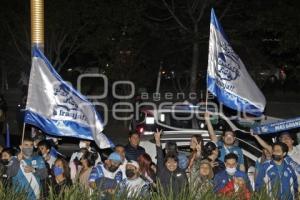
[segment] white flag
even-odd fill
[[[90,140],[94,140],[100,148],[108,148],[113,146],[109,139],[102,133],[103,128],[102,123],[93,105],[84,97],[71,86],[64,81],[61,78],[44,55],[38,48],[34,48],[33,53],[32,64],[30,76],[27,101],[25,113],[25,123],[31,124],[39,128],[46,133],[56,136],[67,136]]]
[[[211,13],[209,48],[208,68],[207,77],[207,85],[208,89],[213,95],[217,97],[219,101],[232,109],[256,115],[261,115],[265,109],[266,101],[264,96],[248,73],[242,61],[234,51],[229,43],[223,30],[215,15],[214,11],[212,8]]]

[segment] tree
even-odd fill
[[[81,45],[80,36],[81,38],[86,24],[80,21],[80,9],[79,2],[53,1],[45,1],[45,53],[56,69],[60,71],[79,48]],[[13,2],[7,5],[12,8],[3,12],[4,19],[10,19],[8,20],[3,20],[3,28],[9,35],[10,45],[11,45],[10,49],[15,49],[14,54],[15,59],[19,62],[23,69],[29,70],[31,62],[31,48],[30,25],[30,9],[28,4],[23,3],[19,5],[19,2]],[[72,7],[76,7],[76,9],[62,9],[60,8]],[[12,55],[12,50],[9,55]]]
[[[209,23],[209,18],[210,8],[213,6],[218,7],[225,3],[222,14],[220,15],[220,19],[222,19],[230,9],[233,1],[227,1],[191,0],[171,0],[169,1],[165,0],[161,0],[161,2],[154,1],[150,1],[152,7],[151,11],[156,8],[160,9],[156,13],[157,16],[149,15],[147,17],[154,22],[163,27],[165,34],[168,34],[168,32],[173,32],[170,35],[170,41],[174,42],[179,44],[178,47],[184,51],[192,49],[191,65],[190,72],[190,92],[197,92],[197,76],[199,68],[200,54],[208,51],[206,50],[201,52],[199,44],[204,41],[208,41],[209,31],[208,27]]]

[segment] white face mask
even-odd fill
[[[87,144],[85,142],[81,141],[80,140],[79,146],[80,150],[82,148],[87,148]]]
[[[226,172],[230,175],[234,175],[237,170],[236,167],[232,168],[227,167],[226,170]]]

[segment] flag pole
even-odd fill
[[[44,0],[31,0],[31,44],[32,50],[34,46],[38,47],[43,53],[44,49]]]
[[[32,0],[30,1],[31,15],[31,49],[32,51],[34,47],[38,47],[43,53],[44,51],[44,0]],[[23,124],[22,137],[21,145],[23,145],[26,124],[24,120]],[[21,147],[21,151],[22,153],[22,149]]]
[[[24,121],[23,125],[22,136],[21,141],[21,145],[23,145],[24,137],[25,133],[25,129],[26,125]],[[22,153],[22,149],[21,147],[21,151]]]

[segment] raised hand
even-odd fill
[[[156,132],[154,134],[155,141],[157,146],[160,146],[161,143],[160,142],[162,131],[163,130],[160,130],[156,129]]]

